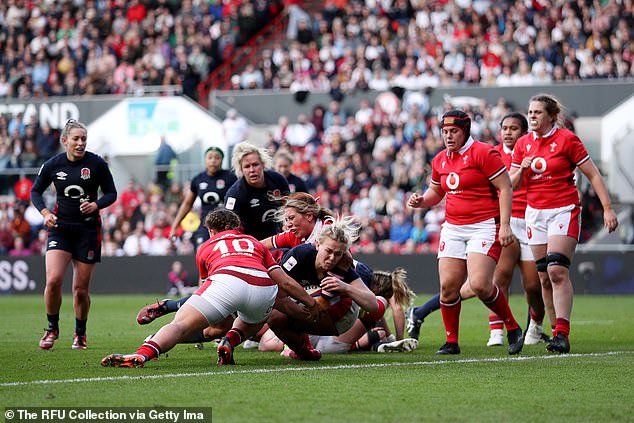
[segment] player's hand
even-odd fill
[[[170,241],[172,247],[175,247],[176,245],[177,240],[176,231],[173,229],[171,229],[168,236],[168,240]]]
[[[80,207],[79,205],[80,211],[84,214],[90,214],[95,212],[99,209],[98,208],[97,204],[86,199],[80,199]]]
[[[419,194],[415,193],[413,193],[408,200],[407,205],[412,208],[418,208],[422,207],[423,200],[423,196]]]
[[[326,294],[331,293],[337,293],[344,292],[346,288],[346,284],[338,278],[331,275],[324,278],[320,283],[320,287],[322,288],[322,293],[327,290]]]
[[[56,226],[57,224],[57,217],[56,215],[52,213],[48,213],[44,218],[44,225],[49,228],[52,228]]]
[[[534,158],[534,156],[527,156],[526,158],[525,156],[521,163],[521,170],[523,171],[531,167],[532,162]]]
[[[502,224],[501,223],[498,237],[501,245],[503,246],[501,247],[506,247],[512,244],[515,240],[515,238],[512,232],[511,228],[509,224]]]
[[[611,209],[604,211],[604,227],[609,231],[607,232],[612,233],[618,226],[618,219],[616,213]]]

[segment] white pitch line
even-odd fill
[[[466,359],[406,362],[355,364],[346,364],[330,366],[310,367],[298,367],[263,369],[233,370],[225,371],[148,375],[130,375],[103,377],[24,381],[0,383],[0,387],[7,387],[31,385],[43,385],[67,383],[114,381],[129,380],[148,380],[168,378],[211,376],[216,376],[236,374],[252,374],[305,371],[341,370],[367,368],[374,368],[404,366],[431,366],[449,364],[484,363],[501,362],[527,361],[545,359],[558,359],[613,356],[617,355],[634,354],[634,351],[611,351],[613,352],[578,354],[569,354],[534,356],[503,357],[497,358]],[[125,371],[134,372],[134,369],[126,369]]]

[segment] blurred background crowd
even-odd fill
[[[291,154],[289,171],[303,179],[309,191],[320,198],[321,205],[360,218],[364,228],[355,251],[409,253],[435,250],[444,207],[412,211],[404,206],[410,192],[426,188],[430,161],[443,147],[437,121],[444,111],[458,105],[447,102],[440,107],[431,107],[427,93],[435,87],[474,84],[489,86],[526,86],[600,78],[625,79],[634,76],[634,23],[632,0],[581,1],[387,0],[305,2],[265,0],[102,0],[42,1],[8,0],[0,3],[0,98],[30,99],[52,96],[114,94],[141,95],[156,87],[173,87],[193,99],[198,99],[200,83],[278,13],[289,14],[285,40],[260,49],[253,61],[231,79],[232,89],[282,89],[329,92],[331,100],[306,114],[281,117],[271,128],[267,147],[272,154],[281,149]],[[168,186],[140,186],[131,180],[115,205],[102,212],[104,227],[103,255],[192,254],[191,232],[197,225],[196,207],[186,220],[179,240],[174,246],[165,238],[189,182],[174,181]],[[30,178],[1,176],[0,194],[10,195],[14,202],[0,202],[0,254],[22,255],[42,254],[46,237],[39,213],[29,205]],[[60,149],[59,134],[33,116],[27,122],[19,115],[0,115],[0,169],[36,168]],[[526,104],[509,104],[502,97],[495,103],[459,104],[473,118],[472,133],[475,138],[495,145],[499,120],[510,110],[524,111]],[[601,224],[601,206],[591,189],[581,189],[584,208],[584,240]],[[356,107],[343,110],[341,101],[348,91],[384,90],[388,96],[372,101],[363,98]],[[569,113],[567,125],[574,129],[574,113]]]

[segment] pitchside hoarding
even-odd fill
[[[113,294],[130,293],[165,294],[169,287],[167,276],[173,262],[177,259],[183,263],[192,281],[196,281],[197,273],[193,256],[174,256],[162,257],[141,256],[137,257],[104,257],[101,264],[96,265],[90,292]],[[634,294],[634,252],[577,252],[571,268],[571,276],[577,294]],[[439,288],[436,255],[426,255],[367,255],[357,257],[375,269],[389,271],[400,266],[407,270],[409,284],[416,293],[423,294],[437,293]],[[45,282],[45,270],[44,257],[39,256],[25,257],[5,257],[0,257],[0,295],[43,293]],[[517,271],[511,289],[512,293],[523,292]],[[71,269],[68,270],[63,290],[69,294],[71,286]]]

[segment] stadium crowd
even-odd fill
[[[288,44],[277,44],[270,49],[263,50],[259,66],[248,68],[235,78],[234,88],[288,88],[294,90],[346,92],[351,90],[384,89],[395,86],[407,89],[419,89],[476,84],[487,86],[528,86],[586,79],[612,79],[633,77],[634,73],[634,48],[632,44],[634,21],[631,1],[583,2],[557,1],[441,1],[427,2],[400,0],[383,2],[369,1],[340,1],[328,0],[322,9],[310,15],[305,13],[298,19],[297,28]]]
[[[38,2],[11,0],[0,4],[0,97],[33,98],[61,95],[142,94],[147,86],[181,86],[184,94],[197,99],[197,85],[272,18],[286,8],[292,17],[288,43],[280,43],[262,50],[261,60],[233,77],[234,89],[287,88],[342,92],[355,89],[385,89],[393,85],[408,89],[469,84],[516,86],[599,78],[629,78],[634,74],[634,20],[631,0],[598,2],[546,1],[442,0],[431,2],[401,0],[387,1],[327,1],[320,7],[311,15],[301,9],[301,1],[262,0],[258,1],[132,0]]]
[[[454,106],[449,102],[437,110],[420,110],[428,105],[426,98],[415,93],[406,93],[403,104],[390,112],[385,111],[380,98],[373,104],[365,98],[354,111],[346,112],[335,99],[327,107],[316,107],[312,116],[299,115],[296,122],[291,123],[285,115],[272,129],[267,147],[270,152],[284,151],[292,158],[291,173],[304,181],[308,191],[319,198],[320,205],[341,213],[356,216],[363,227],[359,241],[352,246],[353,253],[364,252],[407,253],[435,251],[441,224],[444,220],[444,208],[442,204],[427,210],[415,210],[405,207],[409,193],[427,187],[431,160],[444,147],[438,131],[438,116]],[[194,202],[194,207],[181,224],[177,233],[179,240],[174,246],[169,241],[170,227],[189,188],[189,182],[172,181],[167,190],[154,183],[144,187],[130,180],[114,206],[102,211],[104,229],[103,256],[193,254],[192,234],[198,228],[200,204]],[[27,178],[22,178],[5,187],[4,194],[11,193],[15,198],[15,203],[2,202],[0,206],[0,254],[19,255],[44,254],[46,235],[40,214],[28,203],[31,181]],[[471,132],[476,139],[495,144],[499,143],[497,122],[513,108],[503,99],[492,105],[482,102],[478,107],[462,106],[472,118]],[[584,230],[582,240],[588,238],[601,221],[601,208],[592,189],[584,190]],[[52,153],[34,154],[32,166],[37,166],[58,149],[58,139],[54,133],[48,137]],[[48,129],[25,125],[25,132],[34,133],[37,139]],[[11,160],[18,160],[23,155],[19,154]],[[49,196],[49,205],[55,201]]]
[[[296,91],[330,91],[332,102],[314,108],[312,115],[282,116],[270,135],[269,151],[286,150],[293,155],[292,173],[302,178],[324,207],[359,217],[365,228],[354,251],[415,252],[434,250],[444,213],[442,206],[414,213],[404,206],[409,192],[426,187],[431,159],[444,147],[439,135],[439,116],[456,105],[448,103],[437,109],[431,108],[425,88],[458,84],[523,85],[582,79],[632,77],[634,70],[632,2],[540,2],[440,1],[432,3],[399,0],[392,2],[327,1],[318,14],[301,14],[289,41],[264,50],[259,65],[247,67],[234,88],[289,88]],[[97,94],[139,94],[145,85],[181,85],[184,93],[196,99],[196,84],[284,5],[276,1],[211,3],[161,0],[46,2],[38,4],[21,0],[11,0],[0,6],[0,97],[35,98],[54,95]],[[142,188],[131,182],[114,207],[104,211],[104,255],[168,254],[174,251],[166,236],[188,184],[173,183],[165,192],[155,184]],[[2,177],[0,194],[15,194],[16,204],[0,203],[0,254],[41,254],[46,234],[42,232],[40,215],[28,205],[29,179]],[[21,115],[0,117],[0,169],[35,168],[59,150],[59,135],[47,125],[40,127],[36,115],[26,123]],[[471,117],[474,138],[496,144],[499,119],[514,107],[501,98],[496,104],[460,105]],[[373,104],[364,98],[355,110],[342,110],[341,100],[349,90],[373,89],[385,92],[391,88],[398,96],[388,92]],[[590,230],[597,220],[596,196],[591,189],[585,192],[584,222]],[[185,230],[175,252],[186,255],[194,250]]]

